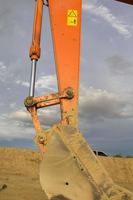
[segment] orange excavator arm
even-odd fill
[[[115,184],[106,171],[78,129],[78,101],[79,79],[80,47],[81,17],[82,0],[48,0],[46,3],[42,0],[36,0],[35,13],[31,48],[30,49],[30,56],[32,63],[29,95],[25,100],[25,106],[31,114],[36,133],[35,141],[43,154],[43,159],[40,166],[40,181],[43,189],[47,195],[48,199],[53,200],[95,200],[93,199],[102,200],[133,200],[133,194],[125,189]],[[44,96],[34,97],[35,90],[35,81],[37,62],[40,57],[41,49],[40,50],[41,33],[43,10],[43,5],[47,5],[49,10],[54,50],[55,59],[58,84],[58,92]],[[37,112],[39,108],[56,105],[60,105],[61,117],[61,121],[48,129],[43,129],[40,123]],[[131,1],[122,0],[124,1],[122,2],[131,3]]]
[[[31,112],[35,128],[36,128],[36,132],[40,132],[41,126],[39,120],[37,116],[37,109],[44,107],[53,105],[60,104],[61,112],[61,123],[67,124],[74,123],[76,127],[78,123],[77,117],[78,111],[78,99],[79,77],[79,73],[80,51],[80,41],[81,19],[81,6],[82,0],[70,1],[72,0],[64,0],[60,1],[56,0],[47,0],[47,6],[49,6],[50,19],[54,48],[58,85],[59,93],[41,97],[34,97],[35,87],[35,81],[37,62],[40,57],[41,51],[40,45],[42,24],[43,6],[46,5],[43,0],[36,0],[34,22],[32,39],[32,43],[29,54],[32,62],[31,75],[30,86],[29,97],[27,97],[24,104],[28,107],[29,111],[32,109],[32,112]],[[129,4],[133,4],[133,0],[114,0],[121,2]],[[46,104],[46,98],[50,99]]]
[[[61,95],[65,89],[69,88],[70,95],[72,95],[72,96],[71,100],[65,99],[61,99],[60,103],[61,107],[61,118],[64,122],[62,123],[66,123],[69,124],[74,122],[76,126],[77,120],[78,97],[79,79],[79,73],[80,51],[80,40],[81,18],[81,0],[72,1],[70,0],[64,0],[60,1],[56,0],[49,0],[50,19],[53,38],[55,58],[57,75],[59,92]]]
[[[26,98],[25,103],[31,113],[34,125],[37,133],[41,131],[41,126],[39,120],[37,116],[37,109],[44,107],[53,105],[60,104],[61,116],[61,124],[73,124],[77,127],[78,101],[79,75],[80,51],[80,42],[81,20],[81,0],[72,1],[70,0],[64,0],[60,1],[56,0],[49,0],[48,3],[49,7],[50,19],[53,41],[55,58],[57,75],[59,92],[51,95],[38,97],[34,97],[35,83],[36,68],[37,62],[40,57],[40,48],[41,32],[42,22],[43,8],[44,0],[38,0],[36,1],[34,22],[32,40],[32,44],[30,50],[30,56],[32,63],[30,86],[29,97]]]

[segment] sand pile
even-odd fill
[[[35,200],[47,200],[47,199],[44,193],[41,188],[39,181],[39,174],[38,176],[39,168],[39,164],[41,160],[41,155],[37,152],[32,151],[30,150],[11,148],[0,148],[0,200],[30,200],[28,199]],[[127,188],[128,189],[133,192],[133,158],[121,158],[103,157],[99,157],[99,158],[103,164],[110,175],[116,183]]]

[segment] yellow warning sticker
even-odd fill
[[[77,26],[78,22],[78,11],[76,10],[68,10],[67,13],[67,25],[70,26]]]

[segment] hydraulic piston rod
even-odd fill
[[[31,67],[31,74],[30,83],[29,96],[32,97],[34,96],[35,90],[35,84],[36,72],[37,62],[40,57],[41,48],[40,47],[41,34],[42,24],[43,8],[44,1],[42,0],[37,0],[36,2],[35,11],[34,24],[33,29],[32,42],[29,54],[32,62]]]
[[[35,89],[35,83],[36,73],[37,61],[36,60],[32,60],[31,68],[31,72],[30,83],[29,95],[30,97],[34,97]]]

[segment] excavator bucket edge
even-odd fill
[[[64,196],[64,198],[72,200],[82,200],[80,199],[89,200],[133,200],[133,194],[127,190],[115,184],[91,149],[89,145],[84,138],[80,132],[75,127],[69,126],[62,126],[60,123],[47,130],[45,134],[47,135],[48,140],[47,147],[48,151],[44,154],[42,162],[40,166],[40,181],[43,189],[47,195],[50,200],[55,197]],[[58,198],[56,199],[62,200],[62,198]]]

